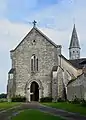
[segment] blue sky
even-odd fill
[[[23,18],[28,16],[32,17],[32,13],[35,14],[35,12],[36,12],[48,7],[48,6],[58,3],[58,0],[17,0],[19,1],[15,0],[16,1],[12,0],[7,0],[7,7],[6,16],[11,20],[16,21],[20,20],[18,21],[22,21]]]
[[[81,47],[81,57],[86,57],[85,53],[86,43],[86,31],[85,33],[86,27],[86,15],[85,17],[86,11],[86,0],[0,0],[0,56],[1,54],[0,63],[0,93],[5,92],[6,92],[7,79],[7,74],[9,70],[11,67],[10,50],[16,47],[16,46],[29,31],[32,27],[32,21],[35,19],[37,22],[37,27],[42,31],[57,44],[63,45],[62,46],[62,54],[68,58],[68,48],[72,31],[73,27],[74,22],[75,23]]]

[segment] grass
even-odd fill
[[[60,102],[56,103],[41,103],[44,105],[56,108],[65,110],[71,112],[79,113],[83,115],[86,115],[86,107],[84,107],[79,104],[75,104],[64,102]]]
[[[25,111],[20,113],[16,116],[11,119],[14,120],[64,120],[59,117],[55,116],[45,113],[41,112],[37,110],[25,110]]]
[[[0,103],[0,109],[7,109],[13,107],[14,107],[21,104],[22,103],[17,103],[7,102],[4,102]]]

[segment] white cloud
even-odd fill
[[[10,21],[6,20],[0,20],[0,56],[1,54],[0,61],[0,74],[1,72],[0,77],[0,92],[2,92],[6,91],[7,79],[7,73],[10,68],[11,68],[10,53],[9,51],[16,46],[19,42],[26,34],[30,29],[31,28],[27,25],[20,23],[22,24],[18,23],[11,23]]]
[[[0,0],[0,17],[4,16],[5,13],[7,8],[7,0]]]

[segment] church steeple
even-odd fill
[[[78,38],[76,30],[75,23],[74,25],[71,38],[69,49],[69,58],[72,59],[79,59],[80,57],[80,47]]]

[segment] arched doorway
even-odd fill
[[[30,90],[30,101],[39,101],[39,87],[38,83],[34,81],[34,82],[31,83]]]

